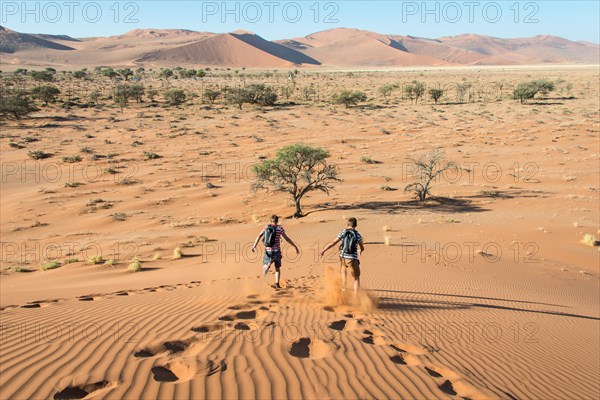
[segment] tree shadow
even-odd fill
[[[424,202],[415,200],[403,201],[374,201],[350,204],[336,204],[324,203],[321,209],[315,210],[308,213],[306,215],[319,211],[332,210],[371,210],[384,211],[389,213],[418,210],[421,211],[428,211],[434,213],[469,213],[489,211],[489,210],[473,203],[470,199],[453,199],[441,197],[436,197]]]
[[[525,198],[547,198],[551,196],[548,192],[532,190],[518,189],[517,190],[507,191],[501,191],[495,190],[485,191],[478,194],[477,195],[465,196],[466,198],[473,199],[493,198],[502,199]]]
[[[391,297],[380,297],[379,309],[388,310],[400,310],[437,309],[472,309],[483,308],[504,310],[538,314],[559,316],[600,321],[600,317],[557,311],[520,308],[519,307],[480,303],[425,300],[417,300],[413,299],[407,300]],[[546,303],[542,303],[518,300],[460,295],[436,293],[386,290],[373,289],[372,292],[384,292],[410,294],[415,294],[472,299],[476,299],[511,302],[538,305],[545,305],[564,308],[567,306]]]
[[[546,101],[548,102],[541,101],[537,101],[535,102],[529,102],[523,103],[524,105],[537,106],[559,105],[564,105],[564,103],[562,102],[554,102]]]

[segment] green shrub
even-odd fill
[[[56,87],[51,85],[41,85],[35,87],[31,89],[31,93],[32,97],[41,101],[46,104],[55,102],[56,98],[61,91]]]
[[[429,90],[429,93],[430,97],[434,100],[435,104],[437,104],[439,99],[443,96],[443,89],[433,88]]]
[[[555,86],[552,82],[542,79],[540,80],[536,80],[529,82],[523,83],[519,83],[513,92],[513,99],[520,100],[521,104],[524,104],[526,100],[532,99],[539,93],[545,95],[551,91],[555,91]]]
[[[51,155],[40,150],[36,150],[34,151],[30,151],[29,150],[28,155],[31,159],[38,160],[49,158]]]
[[[135,273],[141,271],[142,269],[141,262],[136,259],[134,259],[128,266],[128,270],[131,272]]]
[[[72,163],[81,162],[82,160],[81,156],[77,155],[73,156],[63,157],[63,162],[68,163]]]
[[[149,160],[161,158],[161,156],[157,154],[152,152],[147,152],[147,151],[143,153],[144,157]]]
[[[170,89],[165,92],[163,96],[170,106],[177,106],[183,104],[186,100],[186,95],[184,91],[180,89]]]
[[[61,265],[62,264],[58,261],[51,261],[43,263],[40,267],[40,270],[44,271],[59,268]]]
[[[28,115],[33,112],[39,110],[32,103],[31,99],[25,91],[21,90],[12,91],[4,90],[0,92],[0,117],[8,118],[11,117],[17,120]]]
[[[87,263],[90,265],[94,265],[102,263],[104,261],[101,255],[98,255],[88,258]]]
[[[333,96],[333,104],[343,104],[347,109],[351,105],[355,105],[359,103],[359,102],[363,102],[367,100],[367,97],[365,93],[360,91],[351,91],[345,90]]]
[[[54,80],[54,75],[49,71],[32,71],[31,70],[30,75],[34,80],[40,81],[49,82]]]

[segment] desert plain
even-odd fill
[[[599,234],[599,68],[582,66],[399,68],[380,71],[302,70],[290,77],[287,71],[212,71],[201,79],[161,79],[149,73],[141,82],[158,90],[156,100],[131,101],[122,109],[109,98],[114,81],[101,75],[88,82],[64,75],[57,84],[62,89],[58,100],[21,119],[2,121],[1,274],[0,399],[51,398],[212,398],[596,399],[600,394],[600,252],[588,238]],[[295,142],[326,149],[342,180],[329,195],[312,191],[302,200],[304,218],[292,218],[294,204],[286,194],[252,190],[252,166]],[[362,289],[356,298],[340,289],[337,257],[333,249],[322,261],[316,254],[339,233],[348,217],[356,217],[366,245],[361,257]],[[281,225],[302,250],[298,256],[284,244],[283,289],[274,290],[271,275],[262,277],[262,244],[256,254],[250,247],[273,213],[282,216]],[[435,180],[430,201],[418,202],[404,188],[414,180],[411,160],[437,148],[459,168]],[[273,106],[232,105],[219,98],[212,104],[202,97],[205,88],[254,84],[293,88]],[[446,90],[438,105],[426,95],[415,104],[398,88],[385,99],[377,89],[385,84],[407,85],[416,80]],[[522,104],[511,96],[516,84],[541,78],[555,83],[556,90]],[[368,100],[349,107],[331,103],[331,96],[344,89],[364,91]],[[159,94],[169,88],[182,88],[189,99],[179,106],[167,105]],[[63,106],[69,98],[86,99],[94,89],[101,93],[93,107]],[[33,161],[29,153],[43,151],[48,158]],[[466,82],[470,88],[461,96],[455,88]],[[136,260],[141,270],[134,273],[129,268]]]

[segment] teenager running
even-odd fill
[[[347,221],[347,227],[339,233],[335,241],[330,243],[320,252],[320,256],[323,257],[324,253],[337,244],[341,242],[340,251],[340,259],[342,282],[342,291],[346,290],[347,278],[347,269],[351,267],[351,273],[354,280],[354,292],[357,293],[360,286],[360,273],[361,275],[359,256],[364,251],[363,238],[357,230],[356,232],[357,222],[356,218],[349,218]]]
[[[297,254],[299,254],[299,250],[295,243],[287,236],[283,227],[278,224],[279,217],[276,215],[272,215],[270,224],[265,227],[257,237],[252,248],[252,252],[256,252],[256,247],[259,241],[264,237],[265,253],[263,260],[263,274],[266,276],[272,264],[275,264],[275,288],[280,288],[280,270],[282,263],[281,248],[280,248],[282,236],[289,244],[293,246]]]

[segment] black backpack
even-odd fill
[[[355,230],[351,229],[347,229],[343,234],[340,249],[344,254],[352,254],[356,253],[357,249],[357,234]]]
[[[269,247],[270,248],[275,246],[276,240],[276,233],[277,231],[275,226],[273,225],[268,225],[265,230],[264,239],[264,243],[265,247]]]

